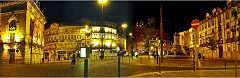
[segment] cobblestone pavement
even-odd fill
[[[159,67],[154,58],[147,59],[149,58],[145,56],[141,57],[137,57],[139,58],[134,57],[133,60],[129,57],[124,57],[123,62],[122,64],[122,58],[121,61],[121,77],[234,77],[234,67],[228,66],[226,72],[222,66],[217,67],[199,68],[196,72],[191,69],[193,69],[191,65],[186,62],[182,61],[183,66],[179,66],[178,61],[180,60],[165,60],[161,65],[161,74],[158,73],[159,69]],[[70,63],[66,62],[49,63],[43,64],[24,65],[20,64],[13,64],[1,65],[0,68],[0,76],[3,77],[83,77],[83,70],[84,66],[83,60],[79,60],[77,64],[75,66],[71,66]],[[107,57],[103,60],[93,58],[89,59],[89,77],[117,77],[117,57]],[[129,58],[130,60],[130,65],[129,62]],[[189,65],[191,66],[186,66]]]
[[[185,70],[181,71],[162,71],[161,73],[157,72],[151,72],[139,74],[133,75],[128,77],[235,77],[235,71],[233,70],[225,70],[227,71],[223,70],[199,70],[195,71],[191,70]],[[238,77],[240,77],[239,74],[240,76],[240,72],[238,72]]]

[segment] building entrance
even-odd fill
[[[15,49],[10,49],[8,50],[9,54],[9,64],[13,64],[15,60]]]
[[[223,46],[219,46],[219,58],[223,58]]]

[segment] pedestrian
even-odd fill
[[[198,54],[198,59],[201,59],[202,55],[201,57],[201,53]]]
[[[42,58],[42,63],[44,63],[44,58]]]
[[[70,64],[75,65],[76,61],[76,58],[74,53],[72,56],[72,63]]]

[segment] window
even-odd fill
[[[10,42],[14,42],[15,40],[15,33],[10,33]]]
[[[240,20],[238,20],[238,25],[240,25]]]
[[[236,45],[237,44],[233,43],[233,51],[236,51]]]
[[[12,20],[9,25],[9,31],[13,31],[16,30],[16,20]]]
[[[84,46],[85,44],[83,42],[81,46]]]
[[[218,31],[222,31],[222,29],[220,25],[218,28]]]
[[[193,39],[194,41],[194,35],[192,35]]]
[[[67,36],[65,34],[64,37],[65,41],[67,38]]]
[[[228,45],[227,51],[231,51],[231,48],[229,44]]]
[[[207,21],[204,29],[207,29],[208,25],[208,23]]]
[[[218,19],[218,23],[220,26],[221,20],[221,16],[219,14]]]
[[[227,32],[227,39],[230,39],[230,32]]]
[[[230,23],[227,23],[226,26],[226,28],[230,28]]]
[[[214,25],[215,27],[215,19],[214,19],[211,21],[213,27]]]
[[[226,12],[226,19],[230,19],[229,18],[230,11]]]
[[[232,32],[233,36],[232,34],[233,37],[231,38],[235,38],[236,34],[236,31]]]
[[[81,35],[79,35],[79,39],[81,39]]]

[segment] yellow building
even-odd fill
[[[188,30],[180,32],[179,33],[180,37],[179,38],[180,44],[184,50],[189,56],[190,52],[189,50],[190,42],[190,34]]]
[[[12,2],[8,1],[10,2],[1,2],[0,5],[0,39],[1,43],[0,46],[4,47],[0,51],[0,61],[3,62],[11,64],[14,63],[27,63],[25,64],[34,63],[40,63],[43,56],[44,48],[44,38],[43,34],[44,30],[44,26],[46,22],[46,20],[43,14],[34,1],[16,1]]]
[[[102,48],[101,44],[101,38],[100,27],[100,22],[93,22],[93,21],[88,24],[88,25],[68,23],[53,23],[47,30],[46,28],[45,37],[45,59],[50,61],[55,60],[64,60],[69,59],[71,54],[74,53],[78,53],[80,49],[80,47],[91,47],[92,49],[92,54],[97,55],[99,56],[100,54],[99,50]],[[125,40],[127,39],[118,38],[116,27],[116,24],[115,24],[111,22],[106,22],[105,20],[104,25],[104,35],[103,42],[104,46],[103,47],[105,50],[105,56],[110,55],[111,52],[116,51],[117,48],[120,48],[117,46],[121,46],[123,41],[121,40]]]
[[[238,2],[234,1],[232,2],[227,2],[227,6],[224,8],[223,9],[219,8],[214,8],[212,11],[212,13],[207,13],[205,19],[201,21],[199,29],[198,28],[199,34],[199,39],[200,51],[204,53],[203,55],[207,58],[215,58],[213,59],[223,58],[228,60],[232,60],[237,58],[235,57],[240,55],[240,53],[236,54],[237,51],[239,51],[238,49],[238,45],[237,45],[240,39],[239,38],[239,31],[232,31],[230,30],[237,26],[238,27],[240,22],[239,19],[239,15],[240,17],[239,13],[236,21],[234,18],[233,11],[233,7],[240,7],[240,5]],[[207,48],[208,47],[213,46],[208,44],[208,43],[214,42],[217,46],[216,50],[212,51]],[[238,59],[240,59],[239,57]]]

